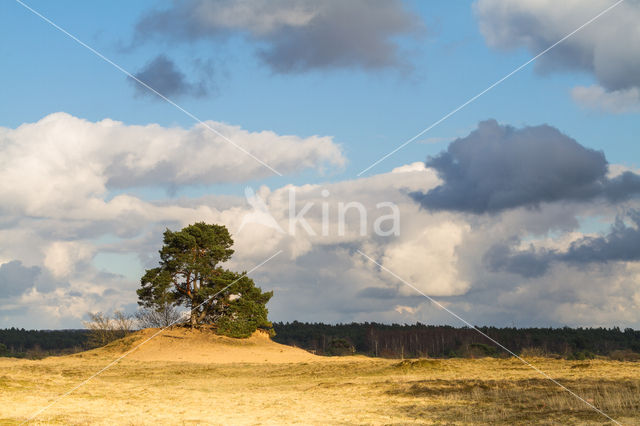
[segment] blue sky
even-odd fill
[[[262,60],[259,52],[275,40],[251,27],[229,30],[225,36],[183,38],[162,30],[139,42],[135,27],[155,10],[179,10],[172,2],[128,1],[96,2],[30,0],[28,5],[135,75],[161,54],[173,62],[189,83],[205,78],[209,88],[206,96],[169,96],[200,119],[237,126],[251,133],[267,131],[303,139],[316,135],[330,138],[333,147],[341,149],[341,160],[322,160],[330,163],[324,172],[318,166],[294,168],[282,177],[260,172],[238,180],[207,178],[169,183],[172,188],[142,180],[119,186],[107,184],[99,198],[108,203],[122,195],[168,207],[198,202],[201,197],[213,196],[216,214],[243,200],[244,187],[267,185],[274,194],[286,185],[332,185],[338,193],[344,182],[358,182],[359,172],[523,63],[544,48],[614,2],[599,0],[580,10],[578,21],[548,31],[522,35],[505,14],[503,21],[489,19],[486,11],[500,11],[501,1],[459,2],[388,2],[400,15],[414,19],[419,31],[382,35],[395,47],[401,66],[371,67],[358,64],[315,67],[282,73]],[[190,129],[195,121],[161,99],[140,94],[125,75],[14,1],[0,3],[1,55],[0,127],[14,129],[60,111],[91,123],[111,118],[127,126],[153,124]],[[548,124],[588,148],[604,152],[608,161],[623,170],[634,170],[639,166],[640,148],[636,141],[640,123],[635,105],[614,112],[576,101],[571,91],[577,87],[604,87],[605,97],[627,89],[633,98],[634,82],[614,89],[595,65],[564,65],[560,47],[558,55],[541,64],[533,63],[364,174],[364,178],[387,174],[396,168],[418,162],[445,151],[453,139],[465,138],[487,119],[516,128]],[[37,236],[52,250],[30,258],[28,246],[16,250],[6,246],[0,254],[0,264],[16,261],[46,270],[61,242],[73,244],[75,268],[95,268],[102,273],[114,274],[124,295],[131,293],[144,266],[142,259],[153,244],[126,249],[143,235],[109,230],[85,234],[78,230],[54,232],[47,230]],[[538,228],[529,223],[505,233],[504,238],[518,237],[523,241],[549,238],[559,248],[572,233],[606,233],[615,216],[635,207],[631,204],[604,207],[567,207],[562,224],[573,218],[582,225]],[[610,28],[624,12],[620,8],[566,44],[568,58],[575,48],[587,50],[599,31]],[[395,304],[380,311],[363,307],[360,313],[328,313],[326,320],[376,319],[397,320]],[[463,223],[480,233],[520,220],[505,217],[490,216],[485,222],[454,215],[446,223]],[[543,14],[553,23],[554,9],[537,9],[523,1],[520,13],[534,22]],[[12,301],[0,325],[23,321],[27,314],[17,314],[25,302]],[[48,213],[26,209],[9,218],[23,224],[21,231],[34,216],[49,221]],[[148,230],[181,223],[177,218],[143,220],[140,229]],[[301,313],[285,308],[284,297],[272,310],[279,319],[292,319]],[[77,324],[82,315],[78,310],[56,317],[60,326]],[[85,307],[106,310],[133,304],[113,299],[107,304]],[[581,323],[582,319],[558,314],[553,323]],[[492,29],[514,35],[512,39],[491,39]],[[112,219],[82,218],[97,228]],[[630,16],[638,12],[637,3],[629,2],[626,12]],[[71,279],[62,272],[50,270],[59,280]],[[81,219],[54,217],[68,224]],[[560,203],[554,198],[542,198],[542,203]],[[235,201],[223,200],[222,195],[235,196]],[[602,324],[614,321],[603,314]],[[526,318],[521,321],[533,323],[541,319]],[[558,8],[571,11],[574,3]],[[334,251],[346,243],[334,242]],[[626,37],[621,24],[619,37]],[[443,292],[445,297],[462,295]]]

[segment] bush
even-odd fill
[[[473,343],[468,345],[463,356],[472,358],[485,357],[494,357],[498,356],[499,352],[496,347],[481,343]]]
[[[544,349],[540,347],[526,347],[521,349],[520,356],[523,357],[545,357],[548,355]]]
[[[355,353],[355,349],[353,345],[346,339],[342,338],[338,338],[330,341],[327,347],[327,352],[326,350],[327,355],[334,356],[341,356],[352,355]]]
[[[575,352],[566,358],[569,360],[577,360],[581,361],[589,359],[595,359],[596,355],[592,352],[587,350],[582,350],[584,351],[579,351]]]
[[[144,328],[166,328],[180,323],[183,315],[176,307],[167,303],[156,308],[141,308],[135,315],[139,327]]]
[[[102,347],[115,340],[122,338],[131,333],[133,327],[134,321],[131,316],[126,315],[120,311],[115,311],[113,318],[99,312],[97,313],[89,313],[90,321],[84,323],[89,331],[88,345],[92,347]]]
[[[640,354],[628,349],[623,350],[617,350],[613,351],[609,354],[609,358],[613,360],[620,361],[640,361]]]
[[[431,359],[419,359],[415,360],[404,360],[398,363],[393,365],[393,367],[406,371],[415,370],[433,370],[442,369],[443,364],[441,360]]]
[[[456,358],[460,357],[460,354],[456,351],[452,349],[448,349],[444,354],[446,358]]]

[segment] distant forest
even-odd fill
[[[357,323],[330,325],[319,323],[303,323],[295,321],[290,323],[273,323],[276,334],[274,340],[280,343],[297,346],[321,355],[340,355],[351,352],[372,356],[392,358],[509,356],[505,351],[471,328],[457,328],[449,326],[437,326],[420,324],[408,325],[369,323]],[[533,356],[559,356],[571,359],[593,358],[597,355],[631,359],[640,358],[640,332],[632,329],[606,328],[512,328],[478,327],[481,331],[515,353]]]
[[[39,358],[44,356],[77,352],[88,349],[88,345],[89,331],[84,329],[76,330],[29,330],[14,328],[0,329],[0,356]]]
[[[506,352],[472,329],[418,324],[409,325],[368,323],[336,324],[294,322],[274,324],[276,342],[299,347],[321,355],[346,355],[356,353],[369,356],[392,358],[509,356]],[[583,359],[598,356],[608,356],[615,359],[640,359],[640,332],[632,329],[606,328],[509,328],[479,327],[480,330],[517,354],[561,357],[571,359]],[[86,330],[30,330],[11,328],[0,330],[0,356],[39,358],[43,356],[77,352],[88,349],[90,332]]]

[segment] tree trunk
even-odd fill
[[[190,321],[191,327],[192,329],[197,327],[197,312],[195,308],[196,307],[192,307],[190,314]]]

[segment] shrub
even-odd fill
[[[163,304],[159,304],[158,307],[152,308],[141,308],[135,315],[138,325],[142,328],[165,328],[179,323],[183,315],[175,306],[167,303]]]
[[[427,370],[442,369],[442,361],[434,359],[418,359],[416,360],[404,360],[393,365],[393,367],[399,369],[407,371],[414,370]]]
[[[548,356],[546,352],[543,348],[539,347],[526,347],[521,349],[520,356],[525,357],[543,357]]]
[[[352,355],[355,353],[355,349],[353,345],[346,339],[342,338],[338,338],[330,341],[327,347],[327,355],[334,356],[339,356]]]
[[[115,311],[113,318],[101,313],[89,313],[90,321],[84,323],[89,331],[88,345],[92,347],[99,347],[104,346],[111,342],[124,337],[130,333],[133,328],[134,320],[129,316],[120,311]]]
[[[578,360],[580,361],[590,359],[595,359],[596,355],[592,352],[587,350],[582,350],[584,351],[579,351],[575,352],[567,357],[568,360]]]
[[[610,353],[609,356],[610,359],[620,361],[640,361],[640,354],[636,353],[629,349],[624,350],[615,350]]]
[[[468,345],[463,356],[472,358],[483,357],[495,357],[499,355],[498,350],[496,347],[481,343],[473,343]]]

